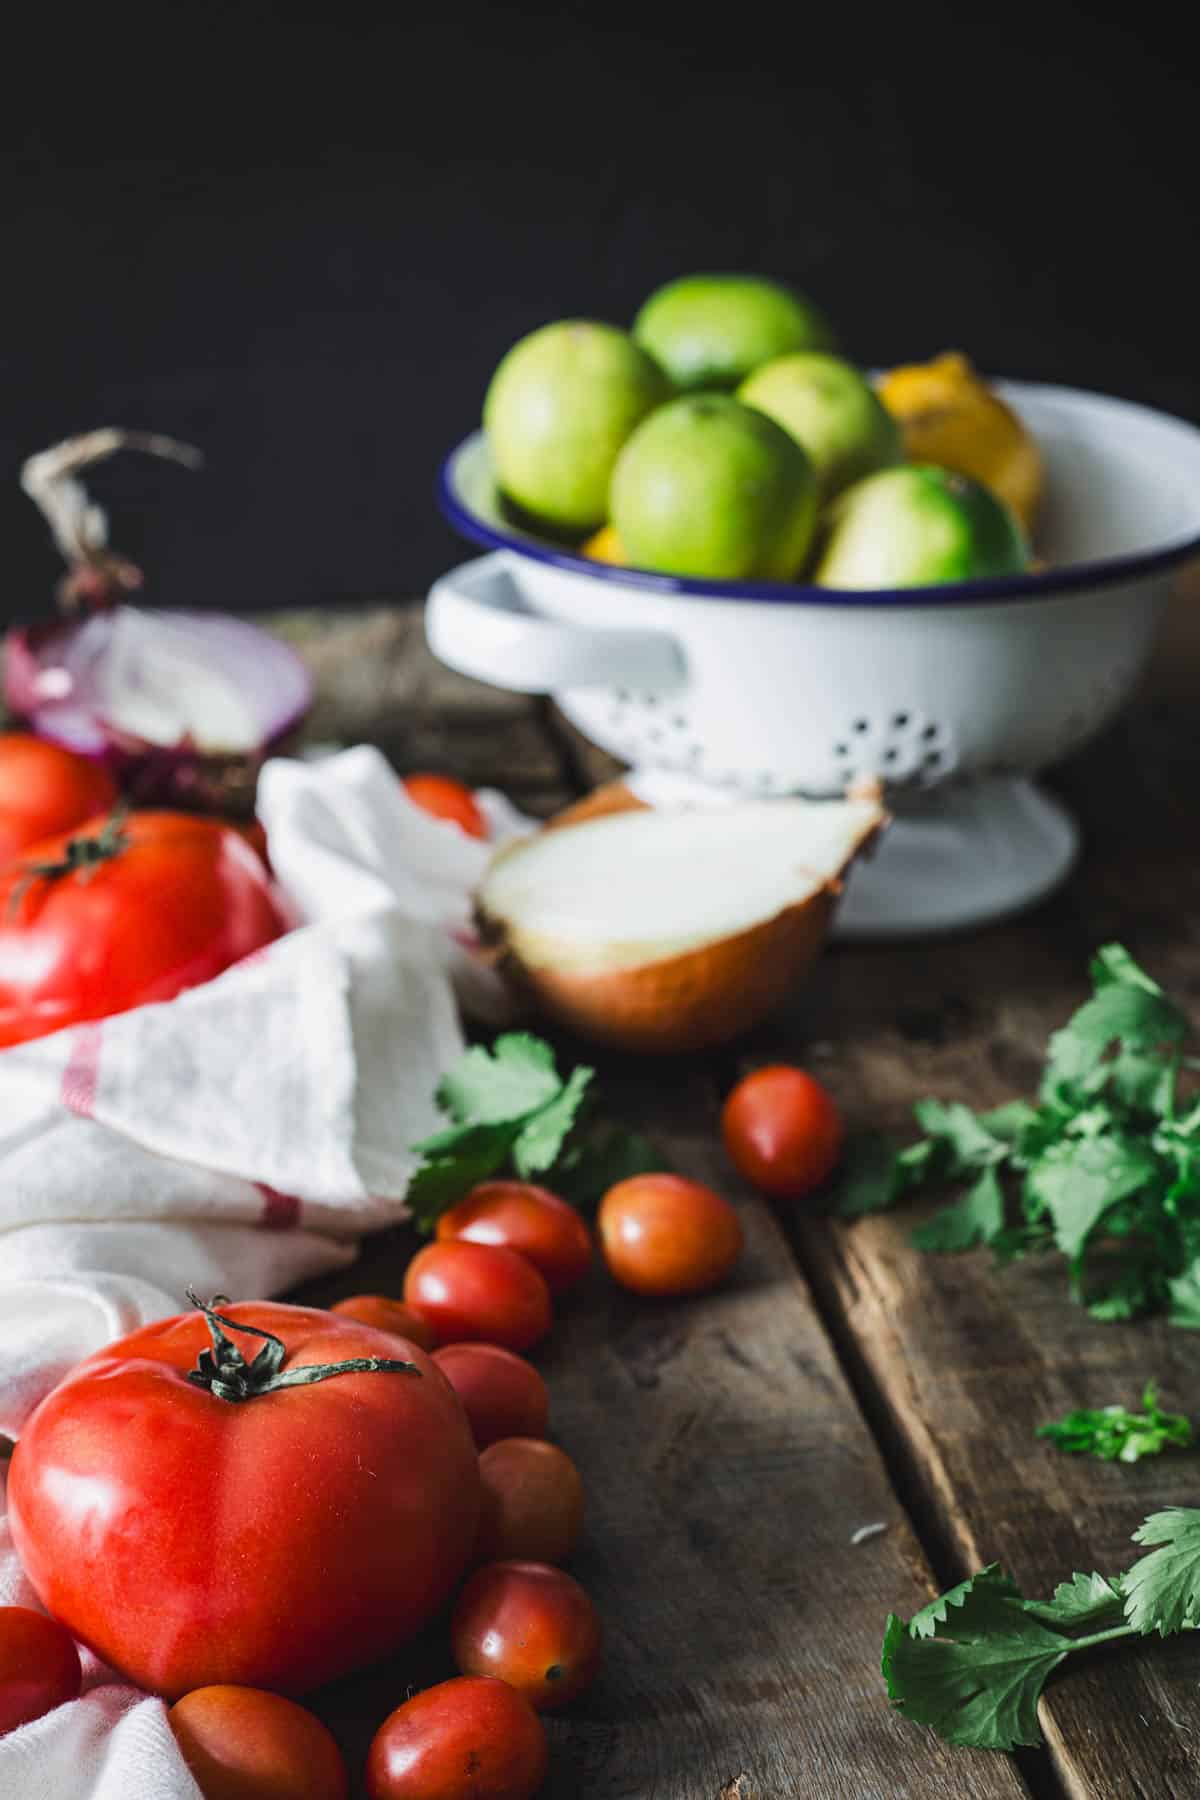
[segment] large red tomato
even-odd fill
[[[0,733],[0,865],[7,862],[37,840],[68,830],[112,808],[117,798],[117,789],[110,775],[99,765],[60,746],[25,733]]]
[[[172,1318],[143,1328],[82,1362],[35,1410],[13,1455],[8,1495],[15,1545],[46,1608],[101,1657],[141,1687],[175,1698],[199,1686],[233,1683],[296,1695],[391,1652],[421,1627],[445,1600],[470,1556],[481,1505],[477,1455],[465,1414],[444,1375],[418,1347],[327,1311],[258,1302]]]
[[[81,832],[40,840],[0,873],[0,1047],[34,1038],[68,1025],[167,999],[216,975],[237,960],[281,935],[287,927],[260,859],[236,831],[212,820],[172,812],[146,812],[92,823]]]

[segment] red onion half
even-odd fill
[[[9,708],[36,733],[109,766],[135,801],[230,811],[250,809],[259,765],[306,713],[312,700],[312,682],[304,662],[292,648],[257,627],[226,615],[159,611],[118,604],[78,620],[13,629],[6,637],[4,696]]]

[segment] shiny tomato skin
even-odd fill
[[[477,1447],[481,1452],[494,1442],[511,1437],[544,1438],[549,1417],[549,1394],[545,1381],[530,1362],[501,1346],[477,1342],[445,1345],[434,1352],[434,1359],[454,1388],[465,1410]]]
[[[118,797],[117,785],[103,767],[58,745],[25,733],[0,733],[0,867],[40,840],[72,829],[112,809]]]
[[[540,1271],[553,1295],[565,1292],[586,1274],[592,1258],[592,1239],[582,1215],[548,1189],[527,1182],[500,1179],[478,1184],[464,1199],[438,1219],[436,1237],[442,1241],[456,1239],[505,1247],[522,1255]]]
[[[726,1150],[738,1171],[753,1187],[775,1199],[799,1200],[823,1185],[838,1164],[845,1133],[838,1110],[828,1092],[803,1070],[785,1065],[771,1065],[753,1072],[738,1083],[727,1098],[722,1113],[722,1135]]]
[[[468,836],[482,840],[490,837],[487,822],[470,789],[453,778],[444,775],[421,772],[404,777],[403,786],[410,800],[431,816],[454,823]]]
[[[629,1177],[606,1192],[596,1221],[603,1253],[613,1278],[632,1291],[648,1296],[677,1296],[707,1291],[725,1278],[741,1253],[744,1235],[733,1207],[713,1190],[696,1181],[666,1172]]]
[[[457,1240],[430,1243],[416,1254],[405,1273],[404,1298],[430,1325],[439,1344],[485,1341],[519,1352],[531,1347],[549,1331],[552,1316],[549,1291],[543,1277],[527,1260],[508,1249]]]
[[[451,1620],[451,1637],[455,1661],[464,1674],[497,1676],[519,1690],[537,1711],[551,1711],[567,1704],[591,1683],[598,1669],[603,1635],[593,1603],[580,1584],[562,1570],[538,1562],[509,1561],[487,1564],[472,1576],[461,1593]]]
[[[434,1337],[428,1322],[403,1302],[383,1295],[359,1294],[347,1297],[333,1304],[329,1310],[337,1315],[346,1317],[414,1343],[428,1353],[434,1349]]]
[[[56,1621],[27,1607],[0,1607],[0,1737],[78,1697],[81,1685],[81,1666],[76,1646],[68,1631]]]
[[[451,1679],[418,1694],[395,1710],[378,1730],[369,1750],[366,1775],[368,1800],[533,1800],[546,1778],[548,1751],[545,1729],[526,1699],[505,1683],[488,1677]]]
[[[54,878],[29,878],[31,864],[59,862],[71,836],[95,836],[104,822],[94,820],[85,830],[38,841],[0,873],[0,1047],[147,1003],[165,1000],[210,978],[281,935],[287,926],[260,858],[236,831],[213,820],[168,811],[131,814],[125,824],[126,845],[110,859],[86,870]]]
[[[479,1467],[483,1502],[474,1555],[481,1561],[518,1560],[555,1564],[563,1563],[573,1551],[582,1530],[585,1501],[583,1481],[573,1460],[559,1447],[541,1439],[514,1438],[497,1441],[481,1453]]]
[[[189,1692],[170,1709],[168,1719],[186,1763],[206,1800],[347,1800],[349,1789],[346,1768],[337,1745],[327,1728],[310,1712],[285,1697],[261,1689],[229,1685],[213,1685]]]
[[[187,1380],[210,1336],[196,1312],[148,1325],[81,1362],[35,1409],[13,1454],[7,1499],[15,1545],[42,1603],[83,1642],[137,1685],[172,1699],[201,1686],[233,1683],[296,1695],[390,1653],[409,1639],[444,1602],[472,1552],[480,1505],[477,1455],[464,1413],[448,1382],[422,1350],[404,1346],[419,1374],[376,1371],[347,1374],[232,1403]],[[397,1339],[325,1311],[262,1301],[222,1308],[228,1317],[273,1332],[288,1346],[285,1368],[364,1357],[396,1358]],[[244,1336],[238,1346],[253,1355],[262,1341]]]

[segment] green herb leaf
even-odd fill
[[[1051,1602],[1024,1601],[1025,1610],[1031,1616],[1057,1627],[1082,1626],[1100,1627],[1120,1624],[1124,1614],[1124,1599],[1120,1582],[1094,1572],[1089,1574],[1074,1573],[1070,1581],[1058,1584]]]
[[[1116,1403],[1101,1409],[1076,1409],[1060,1420],[1040,1427],[1037,1436],[1048,1438],[1067,1454],[1088,1454],[1105,1461],[1137,1462],[1142,1457],[1159,1454],[1169,1446],[1186,1447],[1192,1442],[1192,1426],[1185,1416],[1163,1412],[1158,1406],[1156,1385],[1150,1382],[1144,1392],[1141,1412],[1131,1412]]]
[[[1200,1509],[1173,1507],[1149,1516],[1133,1535],[1135,1543],[1160,1546],[1134,1564],[1124,1579],[1125,1613],[1130,1625],[1141,1634],[1156,1632],[1163,1637],[1195,1626],[1200,1616]]]
[[[607,1191],[621,1181],[642,1173],[669,1172],[672,1165],[645,1135],[612,1125],[600,1125],[571,1140],[555,1172],[556,1192],[582,1211],[593,1211]]]
[[[979,1170],[1003,1160],[1009,1145],[988,1129],[983,1117],[973,1113],[962,1103],[945,1104],[934,1099],[925,1099],[914,1107],[915,1116],[925,1132],[945,1155],[944,1172],[951,1178]]]
[[[1184,1273],[1166,1283],[1169,1296],[1169,1319],[1172,1324],[1191,1329],[1200,1329],[1200,1261],[1194,1261]]]
[[[513,1159],[518,1173],[524,1180],[550,1169],[557,1159],[582,1107],[594,1073],[589,1067],[579,1066],[573,1070],[567,1082],[551,1100],[523,1124],[513,1146]]]
[[[436,1096],[439,1107],[459,1124],[489,1124],[519,1120],[547,1105],[561,1092],[562,1084],[556,1071],[553,1051],[547,1043],[527,1033],[510,1033],[499,1036],[490,1051],[482,1046],[471,1047],[439,1083]]]
[[[939,1253],[957,1253],[991,1241],[1004,1225],[1004,1196],[995,1168],[989,1166],[961,1199],[942,1209],[912,1232],[911,1241],[918,1250]]]
[[[888,1619],[881,1663],[892,1705],[907,1718],[933,1727],[949,1743],[1001,1750],[1040,1743],[1036,1706],[1045,1682],[1073,1647],[1072,1642],[1032,1615],[1015,1584],[994,1563],[924,1608],[906,1625],[894,1615]]]
[[[478,1183],[495,1176],[507,1162],[518,1128],[512,1125],[455,1125],[414,1147],[427,1158],[411,1179],[405,1199],[417,1229],[431,1232],[442,1213],[450,1209]]]
[[[1114,1133],[1110,1136],[1063,1140],[1047,1149],[1027,1173],[1025,1181],[1026,1195],[1049,1214],[1057,1245],[1069,1259],[1077,1258],[1094,1230],[1115,1203],[1161,1179],[1161,1168],[1153,1151],[1146,1141]]]
[[[1098,953],[1091,968],[1096,993],[1050,1041],[1048,1062],[1042,1088],[1043,1098],[1079,1099],[1083,1095],[1100,1091],[1110,1079],[1111,1066],[1105,1063],[1106,1054],[1119,1039],[1128,1051],[1144,1052],[1179,1043],[1187,1031],[1187,1019],[1119,945],[1109,945]]]
[[[830,1194],[828,1209],[833,1215],[850,1218],[888,1209],[899,1199],[906,1186],[906,1172],[890,1139],[883,1132],[867,1131],[852,1134],[847,1141],[842,1157],[840,1169]]]

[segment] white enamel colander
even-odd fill
[[[955,929],[1005,915],[1045,895],[1071,867],[1079,836],[1070,815],[1028,778],[1098,732],[1125,700],[1145,659],[1174,567],[1200,550],[1200,430],[1175,418],[1115,399],[1052,385],[1000,384],[1039,442],[1047,464],[1047,494],[1037,544],[1048,567],[1033,573],[936,587],[866,592],[672,578],[598,564],[515,529],[503,512],[482,433],[466,439],[444,464],[440,499],[453,524],[492,552],[447,573],[430,591],[425,624],[433,653],[457,671],[514,691],[549,694],[590,740],[633,766],[642,792],[674,790],[703,798],[841,793],[855,777],[878,776],[896,818],[874,860],[856,871],[838,919],[842,935],[904,935]]]

